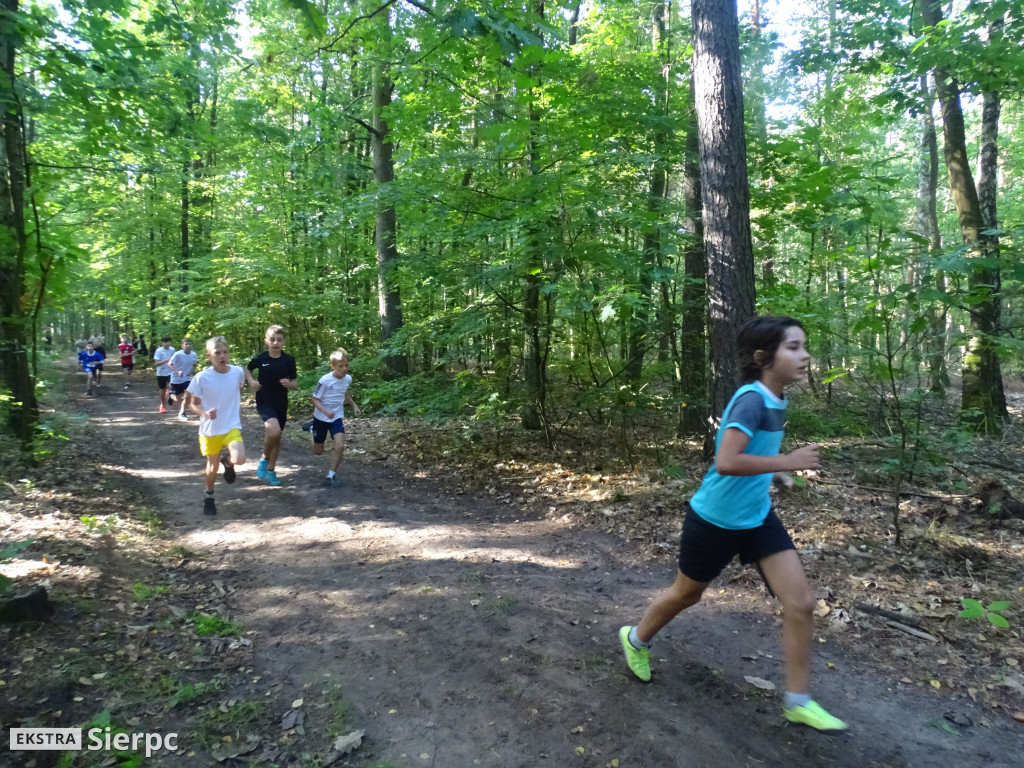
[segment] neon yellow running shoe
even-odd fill
[[[632,625],[627,625],[620,628],[619,633],[619,637],[625,656],[628,665],[631,670],[641,681],[648,682],[651,680],[651,673],[649,661],[649,650],[643,648],[639,649],[635,648],[629,640],[629,635]]]
[[[785,718],[791,722],[804,724],[821,731],[837,731],[846,730],[848,726],[845,722],[831,715],[816,702],[811,700],[804,706],[798,706],[791,708],[784,708]]]

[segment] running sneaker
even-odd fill
[[[807,725],[820,731],[841,731],[847,729],[847,724],[841,720],[833,716],[825,710],[816,702],[812,700],[805,705],[788,708],[784,708],[784,716],[788,721]]]
[[[216,506],[213,496],[205,496],[203,511],[205,515],[214,515],[217,513]]]
[[[130,386],[129,384],[125,384],[124,387],[125,390],[128,390]]]
[[[231,484],[235,482],[236,478],[236,471],[234,466],[228,457],[222,455],[221,460],[224,470],[223,475],[226,483]]]
[[[92,396],[93,394],[92,390],[90,389],[88,390],[86,390],[84,394],[87,396]]]
[[[177,417],[180,420],[184,421],[188,421],[188,416],[183,413],[179,413]]]
[[[333,488],[338,488],[342,487],[342,481],[336,476],[328,479],[329,485]]]
[[[651,680],[651,673],[649,661],[649,649],[636,649],[629,640],[629,636],[632,625],[627,625],[620,628],[619,633],[620,640],[628,666],[631,670],[641,681],[648,682]]]
[[[164,403],[161,403],[159,410],[159,414],[160,412],[162,414],[166,412],[166,407]]]
[[[275,471],[267,469],[265,475],[265,476],[271,486],[281,486],[281,480],[277,476]]]
[[[268,465],[268,461],[266,458],[262,458],[258,464],[256,471],[257,478],[264,479],[267,477]]]
[[[315,419],[310,419],[301,425],[301,430],[305,432],[311,432],[314,424]]]

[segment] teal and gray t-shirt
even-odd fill
[[[705,520],[719,527],[736,530],[754,528],[762,524],[771,508],[769,491],[774,473],[746,476],[719,475],[713,465],[706,474],[701,486],[689,503],[691,508]],[[787,401],[776,396],[759,381],[739,387],[725,410],[716,438],[716,453],[727,428],[739,429],[751,438],[743,453],[762,456],[778,456],[784,432]]]

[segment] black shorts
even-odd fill
[[[314,419],[311,429],[314,443],[319,444],[325,443],[329,431],[332,438],[337,434],[344,434],[345,430],[344,427],[343,418],[339,417],[330,422],[325,421],[318,419]]]
[[[166,376],[156,375],[158,389],[163,390],[167,389],[170,381],[170,375]]]
[[[132,371],[134,367],[134,363],[121,363],[121,366],[122,370]]]
[[[170,386],[171,389],[174,394],[179,396],[184,394],[188,387],[191,382],[186,380],[185,382],[175,383],[171,383]]]
[[[709,582],[716,578],[733,558],[738,554],[742,564],[756,563],[773,554],[795,548],[788,533],[772,509],[762,524],[756,528],[736,530],[722,528],[704,520],[686,504],[687,510],[680,542],[679,569],[685,575],[697,582]]]
[[[261,402],[257,401],[256,408],[261,420],[265,422],[271,419],[276,419],[281,429],[283,430],[287,420],[287,403],[282,404],[276,403]]]

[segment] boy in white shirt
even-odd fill
[[[178,420],[188,420],[185,413],[188,397],[186,393],[198,358],[197,354],[192,348],[192,340],[186,336],[182,341],[182,348],[173,354],[169,362],[169,366],[171,370],[170,387],[174,397],[179,403],[179,409]]]
[[[176,351],[170,344],[171,336],[163,336],[161,345],[154,350],[152,359],[156,367],[157,386],[160,391],[160,400],[159,413],[166,413],[167,391],[171,375],[169,361]]]
[[[348,371],[349,362],[347,352],[343,349],[339,348],[330,355],[331,372],[321,377],[315,388],[311,399],[315,409],[312,430],[314,440],[312,451],[313,455],[322,455],[328,431],[332,437],[334,445],[327,482],[331,487],[340,487],[342,483],[336,474],[343,459],[345,444],[345,433],[343,420],[344,406],[347,401],[352,407],[355,415],[360,415],[360,410],[349,392],[352,378]]]
[[[194,377],[186,390],[191,396],[190,408],[200,416],[199,441],[202,455],[206,456],[204,514],[213,515],[217,512],[214,500],[214,485],[219,467],[223,462],[225,483],[232,484],[236,478],[235,466],[244,464],[246,459],[241,432],[240,409],[240,393],[245,381],[242,368],[229,363],[229,346],[224,336],[215,336],[206,341],[206,355],[212,365]],[[221,455],[226,448],[226,455]]]

